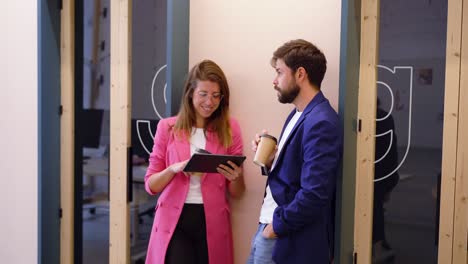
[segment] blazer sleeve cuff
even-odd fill
[[[157,195],[157,193],[152,191],[149,186],[149,181],[145,181],[145,190],[146,190],[148,194],[153,195]]]
[[[281,216],[282,214],[282,208],[278,207],[277,207],[274,212],[273,217],[273,221],[272,223],[274,232],[276,233],[278,237],[284,236],[288,234],[289,232],[286,224]]]

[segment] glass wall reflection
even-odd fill
[[[381,1],[380,19],[380,44],[377,88],[378,92],[378,102],[376,126],[376,145],[375,164],[372,263],[437,263],[437,250],[439,199],[442,145],[445,73],[445,62],[447,15],[447,1]]]

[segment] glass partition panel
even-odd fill
[[[131,162],[132,172],[132,192],[130,206],[130,231],[131,257],[132,263],[144,263],[153,222],[157,196],[151,196],[144,190],[144,178],[148,164],[148,158],[153,146],[153,140],[157,124],[160,119],[165,117],[166,109],[166,39],[167,1],[151,0],[149,1],[133,1],[132,34],[132,88],[131,93],[132,101],[131,124],[131,134],[132,156]]]
[[[81,85],[77,86],[76,103],[76,112],[79,122],[76,129],[77,143],[77,148],[81,149],[81,156],[77,156],[80,160],[82,174],[77,176],[82,187],[82,191],[77,193],[76,199],[81,199],[81,210],[79,211],[81,222],[75,223],[82,228],[82,240],[75,240],[75,244],[81,242],[81,255],[77,260],[82,259],[81,263],[92,264],[109,263],[109,154],[108,154],[110,135],[109,129],[110,123],[109,115],[110,99],[110,0],[97,0],[77,2],[77,5],[82,5],[83,15],[76,18],[77,23],[82,23],[82,31],[76,39],[77,47],[82,47],[82,74],[77,76],[81,81]],[[76,250],[74,254],[80,254],[80,250]]]
[[[376,130],[375,177],[374,184],[374,206],[372,259],[373,263],[437,263],[438,222],[443,123],[447,13],[447,1],[381,1],[380,20],[380,40],[377,90],[378,94]]]

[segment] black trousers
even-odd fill
[[[173,235],[169,244],[165,259],[165,264],[208,264],[208,253],[206,231],[206,224],[203,204],[185,204]]]

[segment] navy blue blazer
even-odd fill
[[[273,260],[277,263],[329,263],[333,245],[333,203],[335,194],[336,176],[341,161],[342,145],[342,132],[337,114],[320,91],[306,107],[287,139],[278,158],[275,166],[269,174],[268,181],[273,197],[278,205],[274,212],[273,219],[273,229],[278,236],[273,253]],[[293,110],[288,117],[286,125],[297,110]]]

